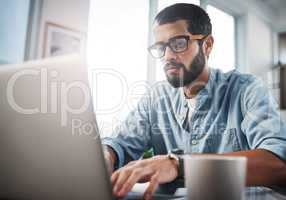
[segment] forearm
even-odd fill
[[[241,151],[221,154],[221,155],[232,156],[244,156],[248,158],[247,167],[247,178],[246,182],[247,186],[286,186],[286,162],[281,160],[273,154],[266,150],[258,149],[257,150]],[[117,161],[118,163],[116,154],[112,148],[106,145],[105,151],[109,155],[109,159],[112,164],[112,172]]]
[[[257,150],[241,151],[222,154],[222,155],[237,156],[244,156],[248,158],[247,169],[247,183],[246,181],[247,186],[286,186],[286,162],[281,160],[273,154],[266,150],[258,149]]]

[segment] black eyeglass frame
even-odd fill
[[[204,35],[206,36],[200,35],[195,35],[191,38],[190,36],[186,35],[179,35],[169,39],[168,42],[165,43],[163,42],[159,42],[154,44],[149,47],[148,46],[148,51],[152,56],[153,57],[157,59],[159,59],[165,56],[165,54],[167,46],[175,53],[181,53],[187,50],[189,46],[189,41],[192,40],[200,40],[200,41],[205,39],[209,35]],[[187,44],[186,46],[183,50],[179,51],[174,50],[172,46],[170,44],[172,41],[177,39],[179,38],[184,38],[186,40]],[[162,56],[154,56],[151,51],[152,51],[152,47],[153,48],[157,45],[163,43],[163,47],[164,49]],[[202,36],[203,36],[202,38],[198,38],[194,36]]]

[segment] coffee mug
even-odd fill
[[[244,191],[246,180],[247,157],[228,156],[212,155],[201,155],[188,155],[184,156],[185,178],[185,184],[187,188],[187,194],[189,200],[240,200],[244,199]]]

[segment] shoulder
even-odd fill
[[[264,80],[254,75],[250,74],[242,73],[237,70],[232,70],[232,71],[225,73],[219,73],[218,77],[221,76],[221,77],[217,79],[224,80],[228,85],[228,89],[237,97],[239,97],[241,102],[244,107],[244,108],[255,107],[259,107],[262,105],[271,105],[276,106],[277,103],[266,84],[266,80]]]
[[[235,88],[242,90],[247,89],[245,88],[250,87],[253,85],[258,85],[256,84],[262,85],[264,85],[263,84],[262,80],[251,74],[243,73],[242,73],[235,69],[228,72],[222,72],[221,70],[217,69],[212,69],[213,71],[213,77],[214,83],[218,85],[221,84],[226,84],[230,87]]]

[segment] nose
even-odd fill
[[[176,60],[177,54],[173,52],[169,46],[167,46],[165,50],[165,54],[163,58],[164,58],[164,61]]]

